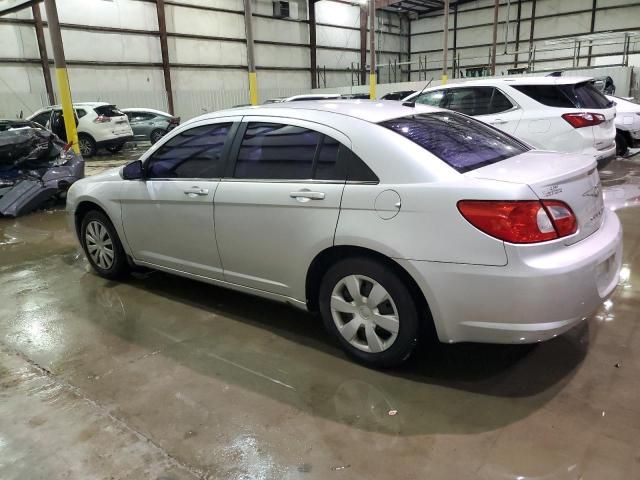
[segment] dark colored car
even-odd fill
[[[416,90],[407,90],[403,91],[397,91],[388,93],[381,97],[381,100],[398,100],[396,101],[402,100],[408,96],[416,92],[414,91]]]

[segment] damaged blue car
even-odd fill
[[[84,177],[84,159],[74,152],[52,132],[33,122],[21,120],[0,120],[0,216],[16,217],[27,213],[65,196],[68,189],[75,181]]]

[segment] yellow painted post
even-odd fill
[[[376,95],[377,77],[375,73],[374,74],[370,74],[369,78],[370,82],[370,87],[369,92],[371,101],[376,99]]]
[[[441,84],[443,85],[447,83],[448,79],[448,75],[444,74],[441,77]]]
[[[80,153],[78,138],[75,120],[75,116],[66,66],[63,45],[55,0],[44,0],[46,14],[53,53],[58,91],[61,103],[67,138],[67,142],[71,143],[75,153]]]
[[[71,144],[75,153],[79,154],[80,152],[77,132],[75,120],[75,116],[68,77],[66,67],[55,69],[56,77],[60,98],[65,126],[65,130],[67,138],[67,142]]]
[[[258,105],[257,77],[256,72],[249,72],[249,81],[250,101],[251,105]]]

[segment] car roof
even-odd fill
[[[484,79],[470,80],[452,83],[445,86],[446,88],[459,87],[471,85],[479,86],[488,85],[561,85],[582,83],[594,79],[590,77],[575,76],[573,77],[565,76],[558,77],[538,76],[525,76],[523,77],[489,78]],[[425,91],[444,87],[443,85],[427,88]]]
[[[112,103],[102,102],[74,102],[73,105],[75,107],[95,107],[102,106],[113,105]],[[57,104],[44,108],[48,108],[59,109],[63,107],[59,104]]]
[[[168,113],[154,109],[148,108],[136,108],[133,107],[129,108],[123,108],[119,109],[120,111],[125,112],[138,112],[151,113],[169,117],[172,117],[172,115]]]
[[[419,113],[425,113],[441,111],[442,109],[425,105],[407,106],[397,101],[381,100],[377,101],[357,99],[351,100],[330,100],[324,101],[303,101],[287,103],[276,103],[256,106],[242,107],[206,114],[197,118],[201,120],[209,118],[217,118],[221,116],[228,116],[229,114],[240,115],[290,116],[294,118],[302,112],[314,112],[343,115],[374,123]]]

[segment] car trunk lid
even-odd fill
[[[464,175],[480,179],[495,180],[528,185],[541,200],[559,200],[565,202],[572,210],[578,222],[578,231],[565,239],[565,245],[571,245],[587,237],[599,229],[603,221],[604,205],[601,185],[595,162],[592,156],[539,151],[530,151],[519,155],[469,172]]]

